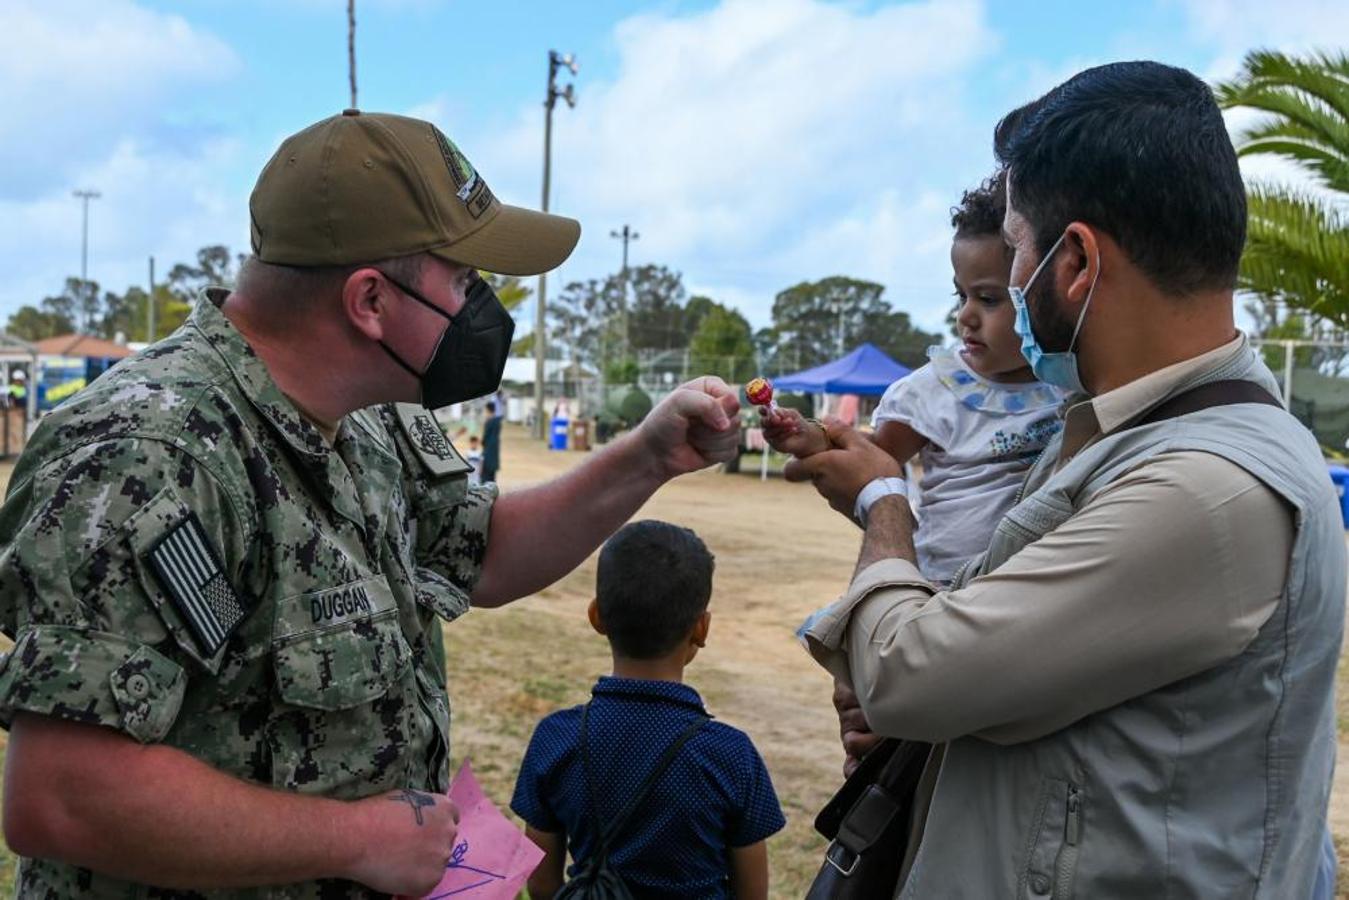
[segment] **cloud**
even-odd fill
[[[130,137],[171,147],[191,140],[191,129],[166,117],[163,110],[172,99],[204,86],[217,84],[237,70],[239,62],[228,46],[179,17],[150,11],[125,0],[10,0],[0,6],[0,32],[6,36],[6,52],[0,55],[0,83],[5,84],[6,110],[0,122],[0,196],[35,198],[56,185],[66,186],[74,173],[95,161],[105,159],[119,140]]]
[[[247,246],[246,224],[241,226],[238,211],[247,200],[221,188],[212,174],[239,164],[244,153],[236,140],[220,138],[203,144],[192,158],[160,154],[126,138],[112,148],[107,158],[80,171],[84,182],[101,186],[101,198],[91,201],[89,216],[89,277],[108,289],[120,291],[133,284],[145,286],[149,254],[156,255],[161,279],[173,263],[193,260],[198,247],[220,240],[236,248]],[[30,200],[0,199],[0,264],[14,276],[0,287],[0,313],[6,315],[22,304],[33,304],[60,289],[63,280],[52,273],[78,275],[80,269],[81,207],[63,188]]]
[[[728,0],[696,15],[642,14],[622,21],[612,32],[619,59],[616,76],[603,83],[577,78],[578,106],[559,105],[554,115],[553,208],[583,221],[582,243],[560,281],[615,271],[620,251],[608,232],[628,221],[643,233],[632,260],[662,262],[683,270],[690,285],[719,285],[747,300],[741,310],[757,325],[767,324],[773,293],[796,282],[840,273],[871,278],[899,288],[921,268],[925,283],[946,284],[947,208],[964,188],[992,169],[987,123],[968,120],[961,90],[969,71],[998,47],[979,2],[935,0],[874,9],[805,0]],[[540,110],[533,104],[498,135],[454,135],[498,192],[510,202],[536,203],[542,142]],[[931,299],[891,292],[896,303],[917,313],[924,304],[946,307],[945,290]]]
[[[1297,55],[1305,55],[1319,50],[1338,49],[1326,36],[1349,34],[1349,5],[1341,0],[1289,0],[1276,4],[1246,0],[1186,0],[1183,5],[1192,36],[1213,49],[1213,59],[1203,74],[1212,82],[1232,78],[1240,71],[1243,57],[1253,49],[1269,49]],[[1326,189],[1301,165],[1274,155],[1241,157],[1241,169],[1248,182],[1288,186],[1336,204],[1345,204],[1345,198]],[[1229,132],[1238,145],[1244,132],[1259,123],[1266,115],[1255,110],[1238,108],[1224,113]]]
[[[6,36],[6,53],[0,56],[0,82],[6,86],[6,111],[0,123],[0,261],[12,275],[0,288],[0,317],[59,289],[64,275],[79,273],[81,213],[71,189],[91,186],[103,194],[90,205],[89,276],[114,290],[146,281],[146,256],[157,253],[162,266],[190,258],[202,244],[234,238],[241,198],[223,196],[216,186],[241,155],[238,143],[193,110],[193,102],[227,86],[241,67],[236,55],[226,43],[177,16],[158,13],[124,0],[10,0],[0,6],[0,29]]]
[[[1272,48],[1294,53],[1302,53],[1319,49],[1340,49],[1349,30],[1349,4],[1341,0],[1284,0],[1274,3],[1263,0],[1183,0],[1182,4],[1193,37],[1213,47],[1217,52],[1205,75],[1211,79],[1226,78],[1236,74],[1243,56],[1253,48]]]

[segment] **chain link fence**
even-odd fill
[[[1289,410],[1312,431],[1327,452],[1343,457],[1349,445],[1349,342],[1320,340],[1287,340],[1253,339],[1252,343],[1261,350],[1268,365],[1281,384],[1283,398]]]

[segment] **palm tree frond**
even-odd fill
[[[1276,188],[1257,187],[1250,191],[1248,241],[1241,263],[1239,287],[1264,299],[1276,300],[1334,322],[1341,327],[1349,326],[1349,224],[1343,216],[1318,199]]]

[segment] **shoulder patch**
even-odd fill
[[[469,473],[473,468],[454,447],[452,443],[445,437],[434,416],[430,411],[416,404],[400,403],[395,405],[400,427],[425,468],[433,475],[445,476]]]
[[[247,610],[229,582],[196,514],[190,513],[160,539],[149,552],[147,558],[156,576],[186,622],[206,658],[214,656],[246,617]]]

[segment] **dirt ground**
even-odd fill
[[[857,550],[857,530],[830,512],[811,489],[773,478],[761,482],[756,474],[727,475],[707,470],[667,484],[638,514],[639,518],[661,518],[695,529],[716,557],[712,628],[708,645],[686,672],[687,681],[701,692],[712,715],[747,732],[765,759],[789,822],[769,843],[774,897],[802,897],[821,860],[824,844],[811,828],[814,815],[841,781],[842,754],[830,702],[831,682],[797,644],[793,631],[808,613],[834,598],[848,580]],[[584,611],[594,591],[595,558],[543,593],[498,611],[475,611],[446,627],[455,759],[468,755],[493,798],[508,802],[520,760],[535,722],[551,710],[584,702],[596,676],[609,672],[608,645],[589,628]],[[508,427],[499,479],[505,491],[543,480],[580,461],[580,453],[546,451]]]
[[[848,579],[857,548],[857,532],[828,510],[811,489],[774,478],[762,482],[755,473],[732,476],[709,470],[666,485],[638,514],[692,526],[717,557],[712,631],[708,646],[687,671],[688,681],[702,693],[713,715],[748,732],[764,757],[788,818],[787,828],[769,841],[773,898],[801,897],[820,861],[824,843],[811,829],[812,816],[840,782],[841,752],[829,700],[830,681],[795,642],[793,630],[806,614],[834,597]],[[447,627],[454,766],[469,756],[490,796],[505,807],[534,722],[552,710],[584,701],[595,677],[608,671],[607,646],[586,624],[584,609],[594,591],[594,558],[545,592],[498,611],[474,611]],[[513,427],[506,427],[500,480],[506,492],[541,481],[581,462],[581,454],[547,451]],[[1338,767],[1330,817],[1344,870],[1349,864],[1349,771]],[[1339,704],[1342,735],[1349,726],[1349,672],[1342,663]],[[11,861],[0,847],[0,894],[10,894]],[[0,485],[8,478],[9,466],[0,463]],[[1339,897],[1349,900],[1349,886],[1341,886]],[[1340,759],[1349,760],[1343,738]]]

